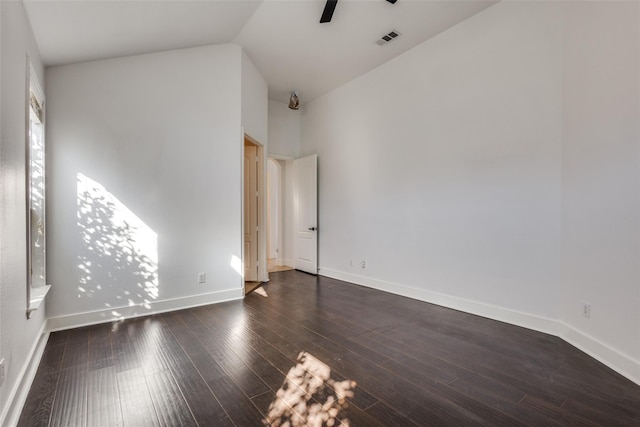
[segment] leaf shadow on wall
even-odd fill
[[[110,315],[102,313],[105,318],[120,319],[124,317],[123,309],[128,307],[127,315],[141,314],[151,309],[151,303],[159,297],[157,234],[101,184],[85,175],[77,173],[77,223],[82,241],[82,249],[77,257],[80,276],[77,297],[90,299],[99,297],[105,307],[112,309]]]

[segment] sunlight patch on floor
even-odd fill
[[[301,352],[298,357],[296,365],[290,369],[282,386],[276,394],[276,398],[269,407],[264,423],[274,427],[300,427],[305,426],[314,427],[327,426],[331,427],[336,425],[349,426],[351,422],[346,418],[341,417],[341,412],[349,407],[348,399],[354,396],[355,381],[348,380],[336,381],[330,377],[331,371],[330,367],[307,352]]]
[[[269,258],[267,264],[268,271],[269,273],[274,272],[276,272],[293,270],[293,267],[288,266],[284,265],[279,265],[277,259]]]

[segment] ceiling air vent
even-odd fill
[[[377,44],[381,46],[391,41],[400,35],[399,31],[393,30],[392,31],[386,34],[376,41]]]

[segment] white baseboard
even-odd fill
[[[388,292],[418,300],[427,302],[472,314],[551,334],[556,336],[560,332],[559,325],[554,320],[500,307],[439,293],[402,285],[329,269],[321,268],[319,274],[325,276]]]
[[[279,265],[285,266],[293,268],[295,265],[294,260],[292,259],[282,259],[280,264]]]
[[[38,338],[33,345],[24,364],[21,369],[16,383],[11,390],[7,400],[7,404],[0,417],[0,426],[13,426],[17,425],[23,407],[26,401],[29,391],[34,379],[46,345],[49,335],[47,328],[47,322],[43,322],[42,327],[38,334]]]
[[[632,381],[640,385],[640,361],[634,359],[605,344],[598,340],[561,321],[478,302],[457,297],[398,284],[340,271],[320,267],[319,274],[328,277],[364,286],[461,311],[545,333],[559,337]]]
[[[239,288],[198,295],[158,301],[155,301],[145,306],[141,305],[127,306],[115,308],[111,308],[89,312],[80,313],[64,316],[49,318],[48,325],[49,331],[53,331],[62,330],[114,321],[183,309],[235,300],[243,298],[243,289]]]
[[[640,361],[632,358],[622,353],[614,348],[587,334],[577,329],[563,323],[561,323],[564,329],[558,336],[570,344],[624,376],[640,386]]]

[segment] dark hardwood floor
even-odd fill
[[[242,300],[114,323],[52,333],[20,420],[20,426],[260,426],[264,424],[296,426],[466,426],[470,425],[527,426],[640,426],[640,387],[559,339],[537,332],[330,279],[290,271],[271,274],[271,281]]]

